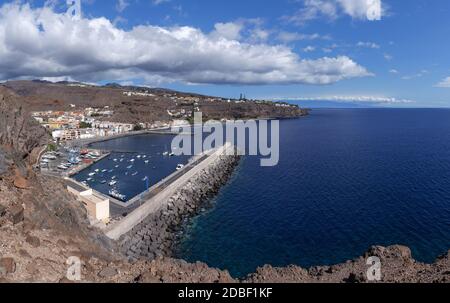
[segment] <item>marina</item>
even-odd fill
[[[131,204],[133,198],[138,198],[150,190],[150,188],[174,173],[180,171],[190,160],[190,156],[170,156],[171,152],[167,152],[167,146],[170,146],[173,135],[152,135],[125,137],[109,141],[101,142],[92,144],[90,148],[101,150],[110,150],[109,154],[101,160],[96,162],[73,175],[72,178],[79,183],[87,184],[89,187],[103,195],[112,198],[111,201],[118,206],[126,207]],[[116,151],[115,146],[126,146],[128,150],[126,153],[122,151]]]

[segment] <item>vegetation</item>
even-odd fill
[[[57,149],[58,149],[56,144],[50,143],[52,144],[48,144],[47,146],[47,150],[51,152],[57,151]]]
[[[80,121],[79,128],[84,129],[88,128],[92,128],[92,124],[91,123],[81,122]]]
[[[133,128],[133,131],[139,131],[143,130],[143,127],[139,124],[135,124]]]

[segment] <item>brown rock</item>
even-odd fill
[[[16,176],[14,180],[14,186],[19,189],[28,189],[29,187],[28,181],[24,178],[21,176]]]
[[[13,258],[1,258],[0,261],[0,269],[2,269],[3,269],[4,273],[9,274],[14,273],[16,270],[16,264]],[[0,270],[1,273],[2,270]]]
[[[0,217],[3,217],[6,213],[6,207],[2,205],[0,205]]]
[[[26,242],[35,248],[39,247],[40,245],[40,239],[38,237],[32,236],[31,235],[26,238]]]
[[[105,278],[111,278],[117,275],[118,273],[116,269],[114,268],[108,267],[104,269],[99,273],[99,275],[100,277]]]
[[[30,258],[32,257],[26,250],[22,249],[20,249],[19,252],[20,256],[26,258]]]
[[[9,212],[11,216],[11,220],[14,225],[15,225],[22,222],[24,219],[24,209],[23,207],[19,205],[15,205],[9,209]]]

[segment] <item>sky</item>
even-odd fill
[[[100,84],[111,82],[166,88],[226,97],[238,97],[243,92],[249,99],[298,100],[313,104],[319,99],[338,104],[363,104],[388,107],[450,107],[450,2],[446,0],[239,0],[82,0],[79,7],[76,1],[56,0],[0,1],[0,81],[23,79],[69,80]]]

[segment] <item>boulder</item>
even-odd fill
[[[5,274],[11,274],[15,272],[16,270],[16,264],[14,259],[12,258],[1,258],[0,261],[0,272],[2,272]]]
[[[104,268],[98,275],[103,278],[111,278],[117,275],[118,273],[117,269],[110,267],[106,267],[108,268]]]
[[[2,205],[0,205],[0,217],[1,217],[5,216],[6,212],[6,207]]]
[[[24,219],[24,208],[20,205],[15,205],[10,208],[9,211],[12,223],[15,225],[21,223]]]
[[[40,239],[38,237],[32,236],[31,235],[26,238],[26,242],[35,248],[39,247],[40,245]]]
[[[14,179],[14,186],[19,189],[28,189],[29,187],[28,181],[23,177],[21,176],[16,176]]]

